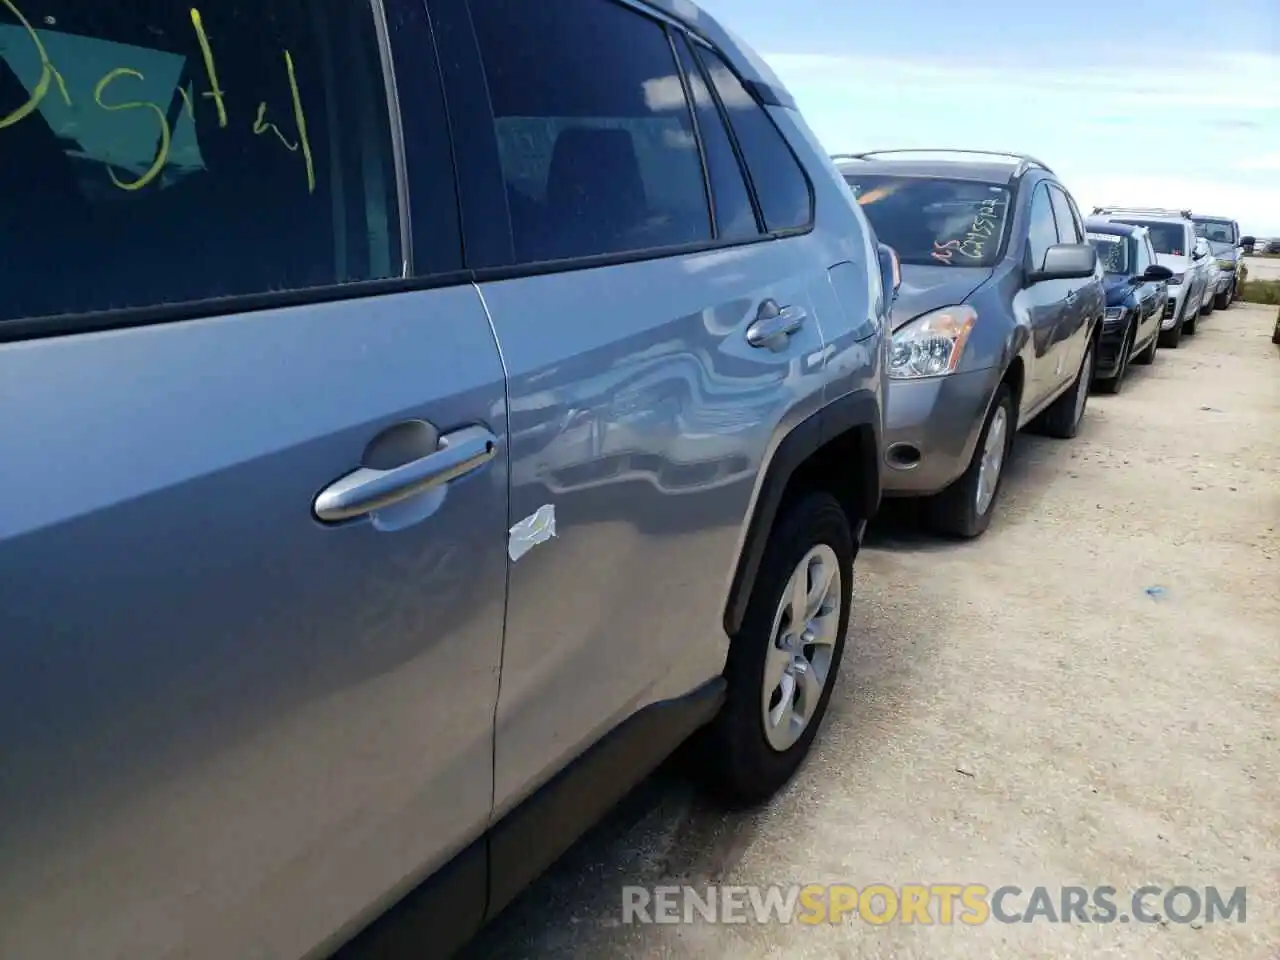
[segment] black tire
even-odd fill
[[[1211,295],[1207,304],[1208,305],[1202,304],[1201,311],[1201,316],[1206,316],[1214,311],[1216,304],[1216,295]]]
[[[1097,342],[1091,337],[1076,378],[1070,387],[1049,406],[1035,421],[1035,429],[1044,435],[1059,439],[1070,439],[1077,436],[1087,402],[1087,397],[1091,384]],[[1076,404],[1081,390],[1085,393],[1078,416],[1076,414]]]
[[[1183,324],[1181,318],[1169,330],[1161,329],[1158,338],[1160,348],[1175,349],[1179,347],[1182,336],[1182,332]]]
[[[1149,365],[1154,362],[1160,343],[1160,331],[1158,331],[1152,336],[1148,346],[1133,358],[1132,362],[1139,365]]]
[[[1234,298],[1234,284],[1230,287],[1221,293],[1215,295],[1214,302],[1215,308],[1225,310],[1231,306]]]
[[[724,675],[727,681],[726,703],[714,721],[705,729],[697,746],[701,753],[699,771],[709,790],[730,806],[750,806],[763,803],[789,781],[805,757],[820,726],[838,678],[850,616],[852,572],[856,549],[849,521],[839,502],[826,492],[805,494],[783,510],[770,533],[741,628],[730,644]],[[793,571],[813,547],[824,543],[834,551],[842,579],[842,607],[838,619],[838,632],[828,671],[828,679],[812,718],[796,742],[780,753],[767,740],[762,716],[761,693],[775,615]]]
[[[922,518],[928,528],[939,535],[961,539],[970,539],[981,535],[988,528],[998,502],[1004,474],[1011,454],[1016,429],[1017,417],[1012,390],[1007,383],[1002,383],[998,389],[979,435],[971,461],[965,472],[943,491],[924,500],[922,504]],[[1006,418],[1005,450],[992,499],[983,513],[978,513],[976,499],[984,447],[993,422],[999,409],[1005,410]]]
[[[1136,337],[1136,324],[1130,326],[1126,333],[1121,349],[1116,371],[1113,377],[1095,382],[1100,392],[1111,395],[1119,394],[1122,389],[1130,361],[1134,338]]]
[[[1182,332],[1184,336],[1194,336],[1197,331],[1198,320],[1200,316],[1201,309],[1198,305],[1195,312],[1187,319],[1182,323]]]

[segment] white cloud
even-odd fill
[[[1165,63],[1079,66],[1022,64],[1006,66],[980,62],[784,53],[764,56],[794,95],[818,136],[835,149],[947,145],[1029,150],[1050,163],[1083,205],[1115,203],[1190,207],[1237,218],[1248,232],[1280,236],[1280,179],[1266,173],[1280,169],[1280,100],[1275,87],[1280,74],[1280,55],[1203,53],[1174,68]]]

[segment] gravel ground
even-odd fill
[[[469,952],[473,958],[890,958],[1171,957],[1262,960],[1280,956],[1280,377],[1280,352],[1268,342],[1275,311],[1239,305],[1213,314],[1178,351],[1161,350],[1152,368],[1135,367],[1121,396],[1091,398],[1081,436],[1069,443],[1020,436],[994,525],[980,541],[960,546],[934,542],[917,533],[908,509],[894,509],[878,523],[858,561],[851,645],[825,727],[797,780],[764,812],[728,816],[707,805],[674,768],[660,772],[493,924]],[[1126,893],[1144,884],[1249,887],[1246,923],[904,925],[622,925],[622,884],[973,883],[1022,886],[1111,885]]]

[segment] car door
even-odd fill
[[[449,140],[423,16],[396,29],[421,71],[400,81],[413,110],[402,125],[389,111],[379,38],[387,34],[368,3],[213,5],[195,15],[183,4],[54,9],[20,3],[28,21],[0,11],[0,170],[41,169],[41,177],[4,201],[0,301],[0,547],[0,713],[5,769],[0,784],[0,956],[42,959],[293,957],[322,953],[485,829],[492,796],[492,747],[506,574],[507,457],[504,370],[478,291],[463,278],[455,200]],[[30,273],[11,269],[24,256],[44,266]]]
[[[802,237],[765,239],[805,229],[812,214],[811,186],[777,128],[733,76],[700,77],[696,120],[677,58],[693,63],[679,31],[648,10],[607,0],[571,0],[533,7],[519,0],[470,0],[469,9],[488,92],[468,88],[469,72],[459,69],[451,98],[466,142],[492,142],[463,164],[469,171],[496,169],[490,193],[505,191],[510,225],[506,265],[480,272],[480,289],[498,336],[509,377],[513,468],[510,595],[495,745],[495,820],[622,720],[645,704],[686,693],[721,672],[727,643],[722,625],[727,583],[761,459],[777,423],[815,411],[801,403],[822,371],[824,344],[814,311],[814,288],[830,291],[824,262]],[[714,189],[717,217],[712,227],[700,145]],[[734,149],[747,157],[756,191],[750,194]],[[720,108],[728,104],[741,122],[726,128]],[[519,880],[495,876],[496,888],[511,889]],[[481,234],[495,222],[478,215],[473,222]],[[787,332],[750,342],[771,327]],[[484,132],[469,126],[487,112]]]
[[[1083,361],[1093,322],[1103,312],[1097,298],[1098,279],[1092,276],[1064,281],[1068,285],[1060,329],[1057,336],[1059,356],[1055,361],[1055,374],[1063,384],[1074,379]],[[1074,210],[1067,194],[1055,183],[1048,186],[1057,226],[1058,242],[1065,244],[1082,244],[1086,242],[1083,226]]]
[[[1157,334],[1165,300],[1163,283],[1152,281],[1144,281],[1136,285],[1135,296],[1138,302],[1138,329],[1134,340],[1140,344],[1146,341],[1149,337]],[[1155,261],[1148,235],[1143,232],[1138,235],[1134,244],[1135,256],[1133,275],[1140,278]]]
[[[1034,355],[1026,383],[1033,389],[1026,394],[1031,402],[1023,405],[1023,414],[1030,414],[1043,407],[1063,383],[1062,369],[1063,359],[1059,343],[1068,307],[1067,298],[1072,289],[1073,281],[1055,280],[1040,281],[1025,287],[1015,297],[1015,311],[1025,311]],[[1037,269],[1043,265],[1048,249],[1058,242],[1058,232],[1047,183],[1041,182],[1034,187],[1028,209],[1025,245],[1027,269]]]

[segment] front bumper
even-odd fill
[[[1161,330],[1172,330],[1178,321],[1184,318],[1185,312],[1183,308],[1188,290],[1188,285],[1184,283],[1169,287],[1168,296],[1161,320]]]
[[[936,493],[947,487],[967,469],[984,422],[990,401],[1001,378],[1001,370],[994,368],[919,380],[890,380],[886,402],[884,446],[884,495],[889,496],[921,496]]]
[[[1106,318],[1099,338],[1097,355],[1095,361],[1094,380],[1104,380],[1113,377],[1118,371],[1120,355],[1131,313],[1127,311],[1118,318]]]

